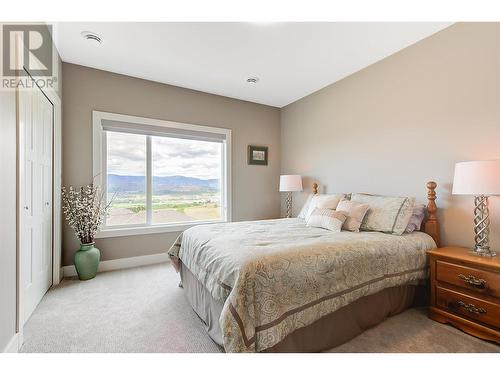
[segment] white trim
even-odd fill
[[[148,226],[152,225],[153,221],[152,196],[153,183],[152,166],[152,141],[151,136],[147,135],[146,138],[146,170],[147,168],[146,174],[147,178],[146,179],[146,207],[150,207],[146,212],[147,214],[146,223]]]
[[[101,125],[101,120],[108,120],[125,122],[129,123],[149,125],[163,127],[180,129],[219,134],[230,135],[231,131],[230,129],[202,125],[198,125],[171,121],[144,117],[120,114],[109,112],[95,111],[94,109],[93,114],[94,125],[97,119],[98,124]]]
[[[124,269],[141,266],[162,263],[167,262],[169,258],[167,253],[159,253],[150,255],[140,256],[103,261],[99,263],[98,272],[102,272],[114,270]],[[64,277],[78,276],[74,265],[62,267]]]
[[[23,144],[20,140],[22,132],[20,128],[19,116],[20,107],[19,102],[20,98],[19,93],[19,89],[16,89],[16,161],[16,226],[16,336],[19,332],[23,332],[24,323],[22,317],[23,299],[22,284],[21,280],[22,264],[21,248],[22,218],[21,206],[22,194],[21,182],[23,167],[21,162],[22,158]],[[16,67],[18,63],[19,49],[22,42],[17,37],[15,44]],[[19,83],[19,77],[16,77],[16,84]]]
[[[18,332],[12,337],[3,350],[2,353],[18,353],[22,345],[22,337],[21,333]]]
[[[53,90],[43,91],[53,104],[53,191],[53,279],[52,281],[53,285],[59,284],[62,278],[62,274],[60,274],[61,258],[62,231],[61,200],[62,174],[62,107],[60,98]]]
[[[221,220],[212,220],[210,221],[202,221],[182,223],[169,224],[159,225],[147,225],[132,227],[109,227],[102,230],[95,237],[99,239],[102,238],[119,237],[123,236],[140,235],[160,233],[181,232],[190,228],[197,225],[223,223],[227,221]]]
[[[229,134],[225,141],[226,147],[223,148],[223,153],[225,153],[225,163],[223,164],[225,169],[223,176],[224,182],[226,187],[225,192],[225,198],[223,201],[225,204],[224,209],[226,216],[226,221],[231,223],[232,219],[232,180],[231,173],[232,169],[231,165],[232,161],[232,145],[231,130],[229,130]]]
[[[221,192],[221,211],[223,220],[185,223],[176,223],[156,225],[152,225],[149,211],[146,225],[137,226],[109,227],[103,226],[102,230],[96,237],[100,238],[157,233],[182,231],[196,225],[232,221],[232,199],[231,160],[232,145],[231,140],[231,129],[190,124],[150,118],[97,111],[92,111],[93,140],[93,169],[94,183],[102,188],[103,194],[106,195],[106,187],[104,181],[106,174],[106,133],[103,129],[102,120],[117,121],[142,125],[154,126],[220,134],[224,135],[225,139],[222,143],[222,167],[221,186],[225,186]],[[151,207],[151,181],[148,181],[147,186],[148,207]],[[147,159],[149,160],[151,155],[150,136],[146,136],[148,140],[147,151]],[[148,174],[151,178],[151,164],[148,160],[147,167]]]

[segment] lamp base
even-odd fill
[[[490,221],[489,217],[488,200],[488,196],[483,195],[475,196],[474,203],[474,222],[475,244],[474,248],[472,250],[472,254],[487,257],[492,257],[496,255],[496,253],[490,250],[489,243],[489,227]]]
[[[292,194],[291,192],[287,192],[286,199],[286,218],[291,218],[292,214]]]
[[[492,251],[489,246],[482,246],[484,247],[479,246],[475,246],[472,250],[472,254],[479,256],[488,257],[492,257],[496,256],[496,252]]]

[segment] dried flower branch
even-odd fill
[[[81,187],[75,190],[71,185],[68,190],[65,186],[62,189],[62,208],[69,225],[74,229],[75,233],[82,244],[93,243],[96,235],[99,231],[105,216],[113,200],[106,204],[104,194],[101,189],[93,184]]]

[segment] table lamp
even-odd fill
[[[459,195],[474,195],[474,222],[475,244],[473,251],[476,255],[488,256],[491,257],[497,254],[489,249],[489,226],[490,222],[488,204],[488,197],[494,195],[500,195],[500,160],[493,160],[491,161],[476,161],[462,162],[455,164],[455,170],[452,194]]]
[[[302,179],[300,175],[280,175],[280,181],[279,192],[287,192],[286,201],[286,218],[290,218],[292,214],[292,192],[301,191],[303,190],[302,185]]]

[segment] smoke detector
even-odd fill
[[[252,84],[256,84],[259,80],[259,78],[257,77],[249,77],[251,78],[247,78],[246,82]]]
[[[102,39],[98,34],[88,31],[83,31],[81,34],[83,38],[87,40],[97,44],[101,44],[102,43]]]

